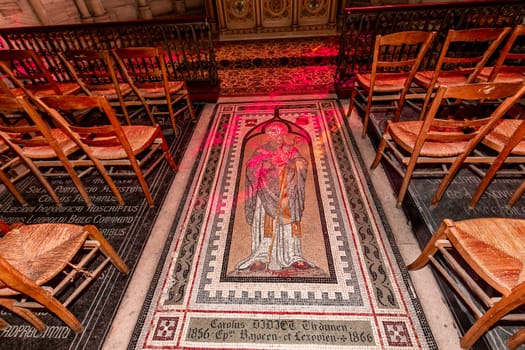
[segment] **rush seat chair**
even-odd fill
[[[355,85],[353,89],[348,112],[348,117],[353,109],[354,104],[359,106],[364,110],[363,129],[362,136],[366,136],[370,113],[374,110],[394,110],[392,121],[398,121],[406,98],[413,98],[417,96],[407,96],[412,81],[422,61],[436,36],[436,32],[414,31],[406,31],[383,35],[377,35],[375,39],[372,64],[370,73],[357,73]],[[421,100],[424,95],[418,95]],[[363,100],[363,105],[359,102]]]
[[[68,310],[68,306],[96,279],[110,262],[121,272],[127,274],[129,269],[100,231],[93,225],[86,226],[58,223],[24,224],[16,223],[10,227],[3,223],[4,233],[0,240],[0,305],[29,322],[42,333],[47,325],[31,310],[44,308],[54,314],[75,332],[79,333],[83,331],[82,323]],[[8,325],[5,320],[0,320],[0,328]]]
[[[384,158],[403,179],[398,193],[396,206],[400,208],[412,177],[439,177],[443,179],[433,200],[433,204],[437,203],[442,194],[461,166],[466,165],[474,166],[479,163],[487,163],[494,160],[483,155],[470,154],[475,145],[479,142],[477,136],[486,134],[513,105],[519,97],[523,90],[523,85],[518,83],[511,84],[505,83],[479,83],[459,85],[445,86],[440,87],[427,114],[423,120],[392,122],[388,121],[371,168],[375,169]],[[462,100],[464,104],[449,111],[442,109],[444,99]],[[503,100],[498,107],[479,114],[471,111],[482,111],[486,105],[494,106],[494,101]],[[465,110],[469,113],[461,112]]]
[[[177,119],[181,117],[183,113],[188,112],[192,120],[195,120],[195,113],[191,98],[185,80],[172,80],[167,67],[163,50],[156,47],[128,47],[113,50],[114,55],[120,69],[126,75],[130,84],[134,89],[137,95],[144,99],[150,108],[156,123],[161,124],[160,118],[167,115],[175,136],[179,134]]]
[[[494,151],[492,152],[483,151],[483,161],[491,166],[487,170],[481,171],[482,179],[477,189],[473,194],[468,207],[473,208],[477,203],[481,196],[505,162],[510,165],[504,171],[505,175],[524,176],[523,164],[525,163],[525,142],[523,138],[525,134],[525,126],[522,120],[514,118],[504,115],[516,105],[517,105],[525,93],[525,84],[519,83],[496,83],[503,86],[516,86],[518,89],[515,94],[502,101],[498,101],[498,107],[495,112],[499,114],[491,123],[474,137],[470,141],[463,153],[458,156],[455,161],[451,164],[448,172],[438,187],[432,200],[433,205],[439,201],[448,186],[467,159],[473,154],[479,144]],[[523,193],[525,189],[522,184],[514,193],[508,203],[509,206],[513,206]]]
[[[497,156],[489,169],[478,186],[469,203],[469,207],[474,207],[479,201],[481,197],[494,178],[495,178],[503,165],[511,159],[514,163],[525,164],[525,125],[524,120],[518,119],[505,119],[487,134],[481,142],[488,147],[498,152]],[[525,192],[525,181],[522,182],[510,197],[507,204],[510,207],[514,206]],[[523,170],[518,171],[519,175],[523,175]],[[513,172],[507,171],[508,174]]]
[[[440,86],[445,85],[449,86],[475,83],[480,72],[503,41],[511,30],[510,26],[503,28],[478,28],[459,30],[449,30],[442,46],[435,66],[433,70],[418,71],[415,75],[413,80],[414,84],[426,91],[420,114],[420,120],[425,116],[432,97]],[[449,103],[455,103],[455,101],[442,101]]]
[[[492,66],[483,67],[479,74],[478,79],[482,81],[511,82],[525,82],[525,52],[516,49],[525,38],[525,25],[516,25],[506,40],[503,47],[499,52],[498,57]]]
[[[17,154],[20,159],[39,181],[53,199],[57,205],[61,205],[60,199],[47,179],[50,176],[64,176],[70,178],[78,190],[87,205],[92,205],[91,199],[84,186],[69,157],[79,149],[78,145],[66,134],[60,128],[55,128],[48,124],[34,105],[24,96],[16,97],[0,97],[0,113],[13,115],[17,114],[24,115],[28,124],[0,125],[0,139]],[[62,169],[61,171],[49,173],[49,169]]]
[[[145,100],[141,95],[137,95],[131,85],[117,66],[115,61],[111,52],[107,50],[93,50],[84,49],[80,50],[69,50],[59,53],[59,56],[70,73],[81,87],[86,96],[104,96],[129,125],[133,123],[136,116],[144,110],[153,124],[154,122],[153,116],[149,107]]]
[[[50,70],[34,50],[20,50],[10,49],[8,50],[0,50],[0,61],[12,75],[15,79],[11,78],[11,83],[12,95],[17,96],[24,95],[24,91],[28,90],[37,97],[57,95],[73,95],[81,92],[81,88],[77,82],[63,82],[57,81]]]
[[[450,219],[444,219],[420,254],[407,268],[411,271],[418,270],[430,263],[447,282],[472,313],[475,321],[462,337],[460,343],[462,348],[469,349],[489,330],[499,322],[518,321],[523,325],[525,314],[518,308],[525,303],[525,268],[523,254],[525,250],[525,220],[512,218],[487,217],[455,221]],[[510,349],[515,349],[525,341],[525,329],[520,329],[506,342]]]
[[[166,140],[159,125],[122,125],[106,98],[99,96],[56,96],[42,98],[43,108],[46,109],[57,125],[71,135],[78,135],[77,142],[83,145],[83,150],[89,156],[83,164],[79,160],[78,165],[93,166],[93,160],[100,162],[110,177],[120,176],[133,177],[137,179],[150,206],[154,206],[154,200],[150,191],[146,178],[164,159],[173,170],[178,169],[172,157]],[[81,112],[88,110],[99,110],[101,120],[93,125],[82,125],[70,123],[64,115],[74,112]],[[119,190],[115,183],[111,180],[108,184],[114,194],[122,200]]]

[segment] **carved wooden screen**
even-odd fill
[[[224,37],[232,36],[261,34],[268,33],[286,33],[291,35],[299,33],[303,35],[307,33],[311,35],[329,31],[335,34],[336,22],[337,0],[219,0],[217,4],[218,18],[220,29],[220,35]]]

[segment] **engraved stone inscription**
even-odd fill
[[[192,318],[185,337],[186,341],[197,342],[248,343],[267,344],[298,344],[359,346],[376,344],[370,321],[366,320],[341,321],[317,320],[271,319],[256,318],[248,319],[218,318],[210,319],[196,317]]]

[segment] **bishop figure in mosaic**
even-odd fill
[[[245,210],[246,221],[251,227],[252,242],[250,256],[238,263],[236,269],[249,269],[253,271],[265,270],[280,270],[291,267],[302,269],[310,268],[312,264],[303,258],[301,244],[301,219],[305,204],[305,184],[307,173],[308,163],[295,145],[295,139],[289,134],[285,125],[276,121],[265,129],[266,141],[256,149],[246,163],[246,187]]]

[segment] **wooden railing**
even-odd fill
[[[525,8],[523,0],[508,0],[506,1],[474,1],[447,3],[432,3],[413,5],[400,5],[346,8],[341,33],[341,41],[334,81],[336,90],[340,98],[347,98],[350,94],[353,85],[355,72],[366,72],[370,70],[375,35],[411,30],[437,31],[437,36],[431,49],[419,69],[432,69],[447,33],[449,29],[463,29],[481,27],[502,27],[525,23]],[[525,43],[521,43],[521,49],[525,50]]]
[[[186,80],[194,98],[206,100],[212,100],[218,98],[219,86],[217,68],[210,26],[204,17],[185,17],[172,19],[69,25],[10,28],[0,28],[0,49],[33,49],[37,51],[44,61],[53,71],[58,80],[71,80],[56,54],[57,52],[70,49],[108,49],[135,46],[161,46],[166,53],[169,73],[173,79]]]

